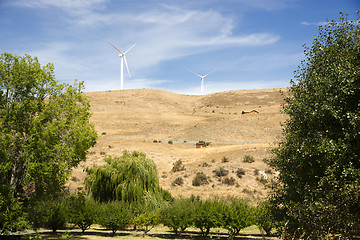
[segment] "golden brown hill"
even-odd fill
[[[171,192],[173,196],[182,196],[187,197],[192,194],[207,197],[217,196],[227,198],[236,196],[245,198],[260,199],[266,197],[267,192],[260,178],[271,178],[274,174],[262,160],[270,156],[269,150],[271,146],[281,134],[281,122],[285,121],[285,116],[279,112],[284,98],[278,89],[241,90],[216,93],[203,96],[183,95],[155,89],[137,89],[129,90],[86,93],[91,102],[91,109],[93,113],[91,120],[99,134],[98,143],[89,152],[87,161],[74,171],[69,185],[73,189],[81,185],[85,175],[83,167],[102,164],[105,155],[120,156],[124,150],[145,152],[157,164],[161,186]],[[199,187],[192,186],[192,182],[197,172],[202,172],[207,175],[209,183]],[[182,160],[185,170],[176,172],[172,171],[173,165],[177,160]],[[207,148],[195,149],[195,143],[200,140],[211,143]],[[229,172],[227,176],[217,177],[214,172],[221,167]],[[250,164],[243,161],[245,154],[254,157],[255,161]],[[182,186],[173,185],[175,178],[182,178],[184,182]],[[236,174],[239,168],[246,173],[240,179]],[[258,113],[252,114],[241,114],[253,110]],[[231,183],[234,178],[233,186],[224,182]]]

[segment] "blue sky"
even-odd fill
[[[29,54],[38,57],[41,64],[54,63],[56,79],[60,82],[73,83],[74,79],[85,81],[86,91],[120,90],[120,59],[117,52],[107,43],[110,42],[124,52],[136,42],[135,47],[128,52],[127,59],[131,74],[130,79],[124,71],[124,89],[149,88],[156,88],[183,94],[200,94],[200,78],[184,69],[187,68],[201,75],[217,70],[205,78],[205,93],[244,89],[288,87],[294,71],[303,59],[303,43],[310,45],[319,25],[327,19],[338,20],[340,11],[349,14],[349,20],[356,18],[356,10],[360,10],[360,0],[0,0],[0,52],[10,52],[17,55]]]

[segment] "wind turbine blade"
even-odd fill
[[[186,68],[184,69],[189,70],[187,71],[191,72],[196,75],[200,77],[201,79],[202,77],[202,76]]]
[[[125,54],[137,44],[135,43],[123,54]]]
[[[126,56],[123,57],[123,58],[126,66],[129,77],[131,77],[131,76],[128,66],[126,58]]]
[[[205,77],[216,71],[217,70],[214,70],[210,72],[203,77]]]
[[[121,51],[109,42],[107,43],[109,44],[118,51],[122,54],[123,54]]]

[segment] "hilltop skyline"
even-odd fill
[[[86,91],[103,91],[120,89],[120,59],[117,52],[107,43],[110,42],[123,52],[136,42],[136,46],[126,55],[131,75],[130,79],[124,71],[124,89],[145,88],[155,88],[182,94],[193,94],[200,95],[200,78],[185,69],[189,69],[201,75],[216,69],[214,73],[205,78],[204,94],[222,91],[244,89],[288,87],[294,71],[303,59],[303,44],[310,46],[319,26],[328,20],[339,20],[339,12],[350,14],[348,20],[355,19],[355,12],[360,9],[360,4],[357,0],[331,1],[291,0],[211,0],[194,2],[189,0],[150,0],[146,1],[85,0],[72,1],[68,0],[1,0],[0,5],[0,27],[2,34],[0,41],[0,53],[7,51],[17,55],[29,54],[38,57],[41,64],[54,63],[56,79],[61,82],[72,83],[75,79],[85,81]]]

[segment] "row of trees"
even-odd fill
[[[222,228],[227,230],[230,237],[234,237],[243,229],[252,225],[256,225],[270,235],[271,231],[276,225],[267,205],[263,204],[253,207],[243,200],[239,199],[234,199],[228,202],[219,199],[205,200],[193,197],[185,199],[176,199],[166,202],[155,208],[149,205],[139,204],[122,201],[116,201],[102,202],[96,201],[89,196],[81,193],[76,195],[63,195],[55,200],[53,199],[42,200],[37,202],[30,208],[31,214],[29,218],[32,228],[36,229],[41,227],[51,229],[55,232],[59,229],[64,229],[67,223],[73,224],[84,232],[93,224],[99,224],[110,230],[115,234],[119,230],[125,230],[130,227],[140,227],[145,234],[154,227],[160,224],[169,227],[172,232],[178,235],[183,233],[188,227],[194,227],[199,229],[199,234],[204,237],[208,236],[212,228]]]

